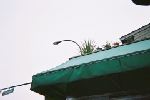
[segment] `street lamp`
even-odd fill
[[[53,43],[53,45],[57,45],[62,42],[65,41],[69,41],[75,43],[79,48],[81,52],[81,48],[80,45],[76,42],[72,40],[63,40],[61,41],[57,41]]]

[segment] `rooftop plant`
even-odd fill
[[[80,51],[81,55],[85,55],[90,54],[94,52],[96,48],[94,47],[96,47],[93,41],[89,40],[85,40],[82,44],[81,46],[81,50]]]

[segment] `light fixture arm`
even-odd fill
[[[57,45],[63,41],[70,41],[74,43],[79,47],[79,48],[81,52],[81,48],[80,45],[76,42],[72,40],[64,40],[60,41],[57,41],[52,44]]]

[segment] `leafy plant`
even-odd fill
[[[111,44],[107,42],[106,43],[104,46],[105,49],[107,50],[111,48]]]
[[[85,40],[82,44],[80,51],[81,55],[85,55],[90,54],[94,52],[95,48],[94,42],[90,40]]]

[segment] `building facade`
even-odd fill
[[[120,39],[123,45],[124,44],[128,44],[134,42],[140,41],[145,39],[149,39],[150,37],[150,23],[146,25],[134,31],[133,31],[130,33],[121,37]]]

